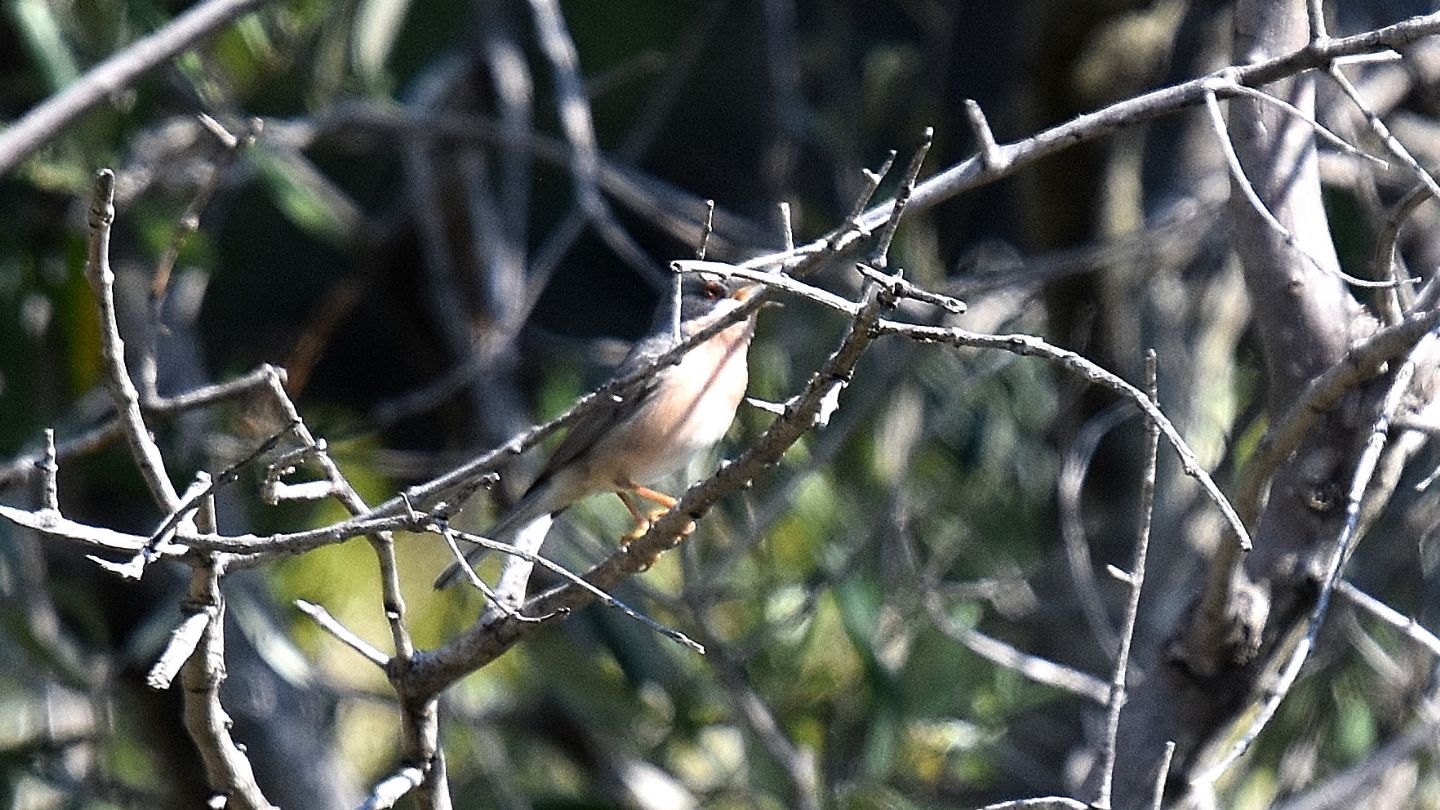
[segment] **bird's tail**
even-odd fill
[[[486,536],[498,542],[509,543],[532,554],[537,554],[553,521],[552,510],[545,492],[533,491],[521,499],[510,512],[490,529]],[[521,574],[513,568],[515,563],[524,563],[524,575],[519,582],[520,595],[523,600],[523,586],[532,565],[518,556],[507,554],[502,565],[501,588],[507,585],[515,589],[514,579]],[[434,586],[436,590],[450,587],[462,579],[463,573],[458,562],[453,562],[435,579]],[[477,545],[466,553],[466,560],[474,565],[488,550]]]

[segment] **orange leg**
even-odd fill
[[[679,502],[673,497],[653,489],[628,482],[617,494],[636,520],[636,524],[632,531],[621,538],[621,543],[628,543],[637,539],[647,531],[651,523],[670,510]],[[661,506],[644,516],[627,494],[632,494]],[[682,530],[681,536],[686,537],[694,531],[695,523],[690,520]]]
[[[618,489],[615,493],[635,520],[635,524],[631,531],[619,539],[623,545],[641,537],[648,529],[651,519],[640,510],[626,491]]]
[[[664,493],[642,486],[631,484],[626,487],[629,491],[645,499],[661,505],[666,511],[672,508],[678,503],[677,499]]]

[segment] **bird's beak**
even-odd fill
[[[755,283],[746,285],[737,289],[730,296],[731,298],[742,303],[747,301],[760,291],[764,284]]]

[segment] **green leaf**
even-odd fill
[[[13,0],[5,5],[19,31],[32,60],[36,62],[44,75],[50,91],[55,92],[77,80],[80,74],[77,62],[63,35],[62,27],[56,18],[51,4],[43,0]]]
[[[346,219],[335,211],[330,201],[313,185],[303,182],[296,175],[287,158],[256,143],[246,153],[246,158],[256,169],[270,197],[286,217],[303,231],[332,247],[343,250],[349,243],[349,228]]]

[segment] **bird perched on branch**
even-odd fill
[[[748,383],[748,348],[755,329],[754,313],[691,348],[678,363],[660,369],[632,390],[589,411],[575,423],[548,460],[538,479],[486,535],[492,539],[536,551],[557,514],[581,498],[608,491],[617,494],[635,520],[634,529],[621,539],[624,543],[643,535],[651,521],[675,505],[676,499],[649,486],[685,467],[693,458],[720,440],[732,422]],[[749,299],[760,286],[740,279],[704,273],[687,273],[681,277],[680,336],[683,340],[718,322]],[[657,313],[650,334],[637,343],[615,373],[616,378],[634,373],[677,345],[674,332],[674,299],[668,295]],[[496,590],[504,598],[522,599],[531,564],[507,554]],[[460,578],[462,571],[454,562],[436,579],[435,588],[446,588]],[[659,505],[658,509],[643,511],[636,499]],[[466,556],[473,561],[484,551],[478,547]]]

